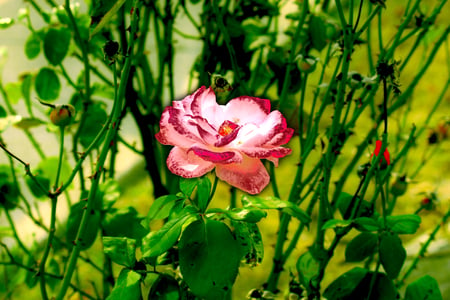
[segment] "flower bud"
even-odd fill
[[[50,114],[50,119],[53,124],[57,126],[64,127],[70,124],[73,120],[75,116],[75,109],[72,105],[68,104],[66,105],[56,105],[52,110]]]
[[[399,196],[404,195],[407,189],[407,181],[406,176],[401,176],[396,178],[392,184],[390,192],[395,196]]]

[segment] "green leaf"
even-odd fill
[[[31,60],[32,59],[36,58],[39,54],[41,50],[41,42],[42,42],[40,37],[38,33],[32,32],[28,37],[25,43],[25,46],[24,51],[27,58]]]
[[[338,208],[344,220],[349,218],[352,211],[352,206],[351,208],[353,197],[353,195],[351,195],[345,192],[342,192],[339,196],[337,203]],[[355,217],[369,217],[373,215],[373,208],[371,204],[367,201],[365,200],[361,200],[360,205],[360,206],[357,211]]]
[[[312,15],[310,16],[309,29],[309,34],[310,40],[312,43],[313,47],[319,51],[320,51],[325,47],[327,43],[327,39],[326,30],[327,30],[325,21],[320,17],[318,16]]]
[[[324,230],[332,228],[334,229],[335,228],[340,227],[342,228],[347,227],[352,224],[352,221],[350,220],[345,220],[331,219],[326,222],[323,225],[321,229]]]
[[[140,284],[141,275],[140,274],[129,269],[122,269],[111,293],[106,299],[109,300],[132,300],[141,299],[141,295]]]
[[[22,130],[27,130],[31,128],[37,127],[42,125],[46,123],[45,122],[39,119],[35,118],[21,118],[20,121],[17,122],[13,125],[17,128],[24,129]]]
[[[41,68],[35,79],[35,89],[38,96],[41,100],[48,101],[52,101],[57,99],[59,95],[61,87],[59,79],[55,71],[49,68]]]
[[[5,91],[8,96],[8,100],[13,104],[17,104],[22,96],[21,89],[22,87],[21,82],[8,82],[8,83],[4,85],[4,87]]]
[[[248,222],[252,223],[256,223],[258,222],[263,218],[267,216],[266,212],[258,208],[248,207],[250,208],[235,208],[231,210],[227,210],[218,208],[214,208],[207,211],[207,213],[223,214],[224,215],[231,220]]]
[[[303,223],[308,224],[312,219],[301,209],[293,203],[286,201],[281,200],[275,197],[268,197],[264,198],[260,197],[255,197],[244,195],[241,200],[244,207],[249,207],[253,206],[262,209],[277,209],[294,217],[298,219]]]
[[[407,286],[404,300],[441,300],[443,299],[440,291],[438,282],[432,277],[428,275],[424,275]]]
[[[191,215],[185,215],[171,220],[166,223],[157,231],[150,232],[148,235],[143,238],[142,243],[142,256],[147,259],[158,256],[162,254],[171,248],[177,241],[181,233],[181,229],[184,223]]]
[[[379,250],[379,255],[380,261],[389,278],[394,279],[397,277],[403,265],[406,258],[406,251],[402,245],[401,239],[397,235],[386,233],[381,235],[380,239]]]
[[[95,241],[100,225],[100,213],[96,210],[92,210],[89,212],[86,211],[86,201],[80,201],[71,206],[69,216],[67,222],[66,235],[66,239],[70,242],[74,241],[80,245],[80,249],[83,250],[90,248]],[[84,213],[90,214],[84,235],[81,240],[75,241],[76,239],[80,224]]]
[[[179,187],[181,192],[188,198],[190,198],[192,194],[198,183],[198,178],[180,178],[179,183]]]
[[[360,231],[378,231],[380,228],[380,224],[375,220],[371,218],[365,217],[361,217],[354,219],[353,223],[355,228],[359,230]]]
[[[180,270],[184,280],[195,295],[200,298],[213,299],[222,299],[229,293],[237,275],[240,258],[238,245],[227,225],[221,222],[213,220],[207,220],[206,223],[202,220],[198,220],[188,225],[181,237],[179,245]]]
[[[38,165],[35,172],[41,175],[49,180],[52,185],[55,183],[57,172],[57,167],[59,163],[59,158],[55,156],[51,156],[53,157],[48,157],[41,161]],[[60,184],[67,181],[72,171],[70,164],[65,160],[63,160],[61,167],[59,180]]]
[[[84,126],[80,130],[80,143],[84,148],[88,148],[92,142],[93,142],[97,135],[101,130],[106,122],[107,118],[107,114],[103,108],[104,105],[101,103],[95,103],[90,105],[85,113],[86,114]],[[99,146],[102,140],[101,138],[95,146],[95,148]]]
[[[136,240],[123,237],[114,237],[104,236],[103,239],[103,247],[104,253],[110,257],[112,261],[118,264],[132,269],[135,264],[136,260],[135,254],[136,248]]]
[[[251,266],[255,266],[261,263],[263,259],[264,255],[264,247],[262,239],[261,234],[258,227],[256,223],[241,222],[237,221],[232,223],[235,230],[234,233],[236,237],[236,240],[241,250],[241,259],[243,259],[245,263]]]
[[[40,198],[48,195],[48,193],[50,190],[50,181],[47,177],[43,176],[38,172],[34,176],[35,178],[43,188],[44,190],[41,189],[38,185],[30,176],[26,176],[26,180],[25,181],[32,194],[37,198]],[[48,198],[43,198],[44,201]]]
[[[44,37],[44,54],[50,64],[55,65],[53,66],[59,65],[67,54],[69,47],[71,39],[71,31],[66,28],[63,27],[59,28],[50,28],[46,33]]]
[[[166,274],[161,273],[152,285],[150,291],[148,295],[149,300],[157,299],[162,300],[177,300],[182,299],[180,293],[180,289],[178,283],[176,279]]]
[[[102,221],[102,225],[104,232],[106,236],[121,237],[125,237],[136,240],[138,245],[140,245],[140,241],[147,233],[147,231],[141,224],[143,217],[139,216],[135,208],[131,207],[126,207],[119,209],[110,209]]]
[[[177,201],[181,199],[179,196],[175,195],[163,195],[165,196],[158,197],[153,203],[150,207],[147,217],[148,221],[164,219],[168,217],[170,214],[171,210]]]
[[[399,234],[414,234],[420,226],[421,220],[420,216],[419,216],[415,214],[409,214],[405,215],[393,216],[388,216],[386,220],[387,222],[387,227],[393,232]]]
[[[197,185],[197,200],[198,206],[201,212],[205,211],[209,203],[209,201],[211,190],[211,183],[208,177],[204,176],[197,179],[199,180],[199,181]]]
[[[362,232],[350,241],[346,248],[345,253],[345,258],[347,262],[358,262],[363,260],[375,252],[377,248],[378,239],[378,235],[368,232]]]
[[[22,84],[21,89],[23,98],[24,98],[27,109],[29,114],[32,115],[32,111],[31,106],[32,108],[31,95],[31,89],[33,82],[33,76],[30,74],[28,73],[23,76],[22,77]]]
[[[51,258],[48,263],[48,265],[46,269],[46,272],[57,275],[61,273],[60,270],[60,263],[53,258]],[[60,283],[60,279],[49,276],[48,276],[46,281],[52,290],[55,290],[55,287]]]
[[[364,278],[368,272],[368,270],[362,268],[356,267],[345,273],[340,276],[329,285],[324,291],[323,296],[327,299],[346,299],[350,300],[349,296],[350,296]]]
[[[310,251],[308,251],[301,255],[297,261],[296,267],[299,275],[299,279],[301,284],[308,289],[312,284],[317,282],[318,278],[316,277],[319,275],[320,265],[318,261],[313,257]]]
[[[108,211],[120,197],[121,191],[120,193],[120,188],[119,184],[116,180],[109,178],[104,182],[99,185],[99,190],[98,194],[100,194],[102,201],[102,207],[98,207],[106,211]]]

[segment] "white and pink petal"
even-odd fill
[[[202,176],[207,173],[214,169],[214,164],[201,158],[192,152],[182,148],[178,147],[174,147],[170,152],[167,161],[167,165],[169,170],[173,173],[179,176],[186,178],[193,178]]]

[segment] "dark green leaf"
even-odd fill
[[[127,0],[118,0],[114,1],[102,1],[100,2],[107,3],[106,6],[101,5],[100,7],[103,6],[101,10],[97,11],[96,16],[97,20],[100,19],[100,21],[93,30],[90,35],[89,39],[93,39],[91,38],[98,33],[110,22],[113,17],[115,17],[118,11],[121,7],[126,1]],[[106,13],[104,12],[105,8],[106,7],[111,7]],[[111,6],[109,5],[114,4]]]
[[[176,195],[165,195],[156,199],[151,206],[148,213],[147,218],[149,221],[153,220],[157,220],[167,218],[170,214],[172,207],[175,205],[176,201],[180,199],[180,197]]]
[[[329,285],[324,291],[323,296],[327,299],[337,299],[341,300],[346,299],[350,300],[349,296],[350,296],[364,278],[368,272],[368,270],[362,268],[356,267],[345,273],[340,276]]]
[[[389,278],[394,279],[397,277],[401,269],[406,258],[406,251],[402,245],[401,239],[397,235],[386,233],[381,235],[380,239],[379,252],[380,261]]]
[[[358,262],[363,260],[367,257],[376,252],[378,240],[378,235],[368,232],[362,232],[350,241],[346,248],[345,253],[345,257],[347,262]]]
[[[298,260],[296,266],[299,275],[299,279],[301,284],[308,289],[312,284],[312,283],[317,282],[319,273],[320,265],[318,261],[312,256],[310,250],[301,255]]]
[[[407,214],[409,215],[389,216],[387,218],[387,227],[393,232],[399,234],[414,234],[420,226],[421,220],[420,216],[419,216],[415,214]]]
[[[34,180],[29,176],[27,176],[25,181],[31,192],[34,196],[38,198],[42,197],[47,196],[49,191],[50,191],[50,181],[47,177],[43,176],[38,173],[34,175],[34,176],[41,186],[42,186],[44,190],[42,190]],[[44,200],[46,199],[45,197]]]
[[[35,81],[35,89],[40,99],[46,101],[52,101],[57,99],[59,95],[61,86],[59,79],[56,73],[52,69],[48,68],[42,68],[37,75]]]
[[[318,16],[312,15],[310,16],[309,29],[309,36],[312,43],[313,47],[319,51],[321,51],[326,45],[327,44],[326,25],[325,21],[320,17]]]
[[[202,213],[205,211],[208,205],[211,191],[211,183],[208,177],[204,176],[199,178],[198,177],[199,181],[197,185],[197,199],[198,207]]]
[[[131,268],[135,265],[136,260],[135,256],[136,244],[136,240],[123,237],[112,237],[105,236],[103,239],[103,247],[104,253],[110,257],[113,262],[126,267]]]
[[[131,207],[128,207],[120,209],[110,209],[104,218],[102,224],[104,232],[106,236],[121,237],[125,237],[135,239],[139,246],[141,240],[147,233],[147,231],[141,224],[143,217],[139,216],[135,208]]]
[[[147,259],[158,256],[162,254],[171,248],[177,241],[181,233],[181,229],[185,221],[191,216],[186,215],[171,220],[166,223],[157,231],[150,232],[148,235],[143,238],[142,243],[142,256]]]
[[[242,222],[236,221],[238,222],[232,222],[235,232],[236,240],[241,249],[241,253],[240,257],[244,260],[245,263],[250,265],[255,266],[261,263],[263,259],[264,255],[264,247],[262,239],[261,234],[258,227],[255,223]]]
[[[353,199],[353,195],[347,194],[349,193],[342,192],[339,197],[337,201],[338,208],[343,218],[344,219],[348,219],[350,216],[353,208],[352,205],[355,205],[357,201],[356,202],[357,198]],[[355,217],[369,217],[373,215],[373,210],[372,206],[369,202],[365,200],[361,200],[360,205],[356,213]]]
[[[161,300],[177,300],[181,299],[179,286],[177,280],[170,276],[165,274],[159,274],[158,278],[155,281],[152,285],[150,291],[148,295],[148,300],[158,299]]]
[[[86,117],[84,125],[80,130],[80,143],[84,148],[88,148],[94,140],[103,127],[107,119],[107,114],[103,108],[103,105],[100,103],[95,103],[90,105],[85,113]],[[101,138],[95,146],[98,147],[102,140]]]
[[[110,300],[132,300],[141,299],[141,295],[140,284],[141,275],[140,274],[129,269],[124,268],[120,273],[118,278],[110,295],[105,299]]]
[[[278,209],[298,219],[303,223],[307,224],[311,221],[310,217],[301,209],[293,203],[286,201],[281,200],[275,197],[268,197],[264,198],[260,197],[254,197],[246,195],[242,197],[242,202],[245,207],[249,207],[253,206],[262,209]]]
[[[54,65],[58,65],[62,62],[68,51],[70,43],[71,37],[71,31],[66,28],[62,27],[60,28],[50,28],[46,33],[44,37],[44,53],[46,57],[50,64]]]
[[[438,282],[432,277],[428,275],[424,275],[407,286],[404,300],[441,300],[443,299],[440,291]]]
[[[60,274],[60,265],[53,257],[48,263],[48,265],[45,271],[51,274],[58,275]],[[55,287],[60,283],[60,279],[50,276],[48,276],[46,281],[52,290],[55,290]]]
[[[336,299],[348,300],[362,299],[371,300],[394,300],[399,299],[398,292],[397,292],[393,283],[384,273],[380,273],[368,272],[353,291],[346,297],[338,298]],[[328,298],[330,299],[334,299],[336,298]]]
[[[100,223],[100,214],[97,210],[86,211],[86,201],[80,201],[71,206],[69,216],[67,221],[66,238],[69,242],[73,241],[80,245],[80,250],[85,250],[91,247],[91,246],[95,241],[99,229]],[[90,214],[84,235],[80,240],[76,240],[77,235],[82,218],[84,213]]]
[[[240,258],[238,245],[227,225],[221,222],[213,220],[207,220],[206,223],[201,219],[190,224],[184,231],[180,240],[179,245],[180,270],[183,278],[193,293],[199,298],[214,299],[222,299],[229,293],[237,275]]]

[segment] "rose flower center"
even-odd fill
[[[239,126],[231,121],[225,120],[219,128],[218,133],[222,136],[226,136],[233,132],[233,130],[237,128]]]

